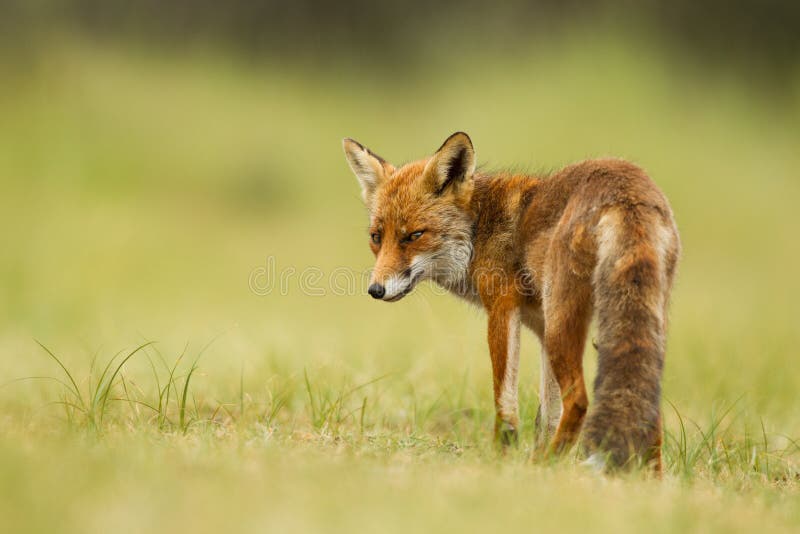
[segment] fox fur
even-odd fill
[[[520,324],[532,330],[542,344],[542,366],[539,409],[536,419],[538,449],[547,454],[562,453],[580,439],[580,452],[608,470],[646,462],[661,471],[661,380],[664,363],[668,302],[681,246],[672,211],[664,195],[642,169],[622,159],[596,159],[573,164],[547,176],[477,172],[474,146],[466,133],[456,132],[431,157],[396,167],[351,138],[342,141],[346,157],[360,184],[370,221],[369,242],[376,259],[368,293],[384,301],[399,301],[421,281],[431,280],[457,295],[483,307],[488,315],[488,341],[493,373],[496,440],[505,446],[516,441],[519,422],[517,401]],[[581,360],[592,317],[597,316],[599,365],[594,387],[594,401],[590,410]]]

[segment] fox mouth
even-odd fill
[[[398,301],[413,291],[413,290],[422,277],[423,272],[421,272],[412,277],[408,285],[400,292],[392,297],[383,299],[384,302],[394,302]]]

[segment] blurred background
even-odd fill
[[[253,292],[250,279],[273,258],[276,269],[368,269],[372,262],[358,187],[341,153],[341,137],[352,136],[395,164],[430,154],[454,130],[468,131],[484,167],[547,171],[583,158],[608,155],[629,158],[646,168],[672,201],[685,248],[673,301],[665,396],[692,417],[703,419],[715,407],[741,399],[773,430],[800,435],[800,374],[796,373],[800,289],[797,205],[800,198],[800,3],[788,1],[630,2],[597,1],[421,2],[225,1],[3,0],[0,15],[0,377],[7,379],[53,371],[34,338],[79,367],[97,353],[110,355],[141,340],[156,340],[165,354],[196,353],[211,340],[197,387],[220,400],[272,380],[297,380],[304,370],[357,382],[388,374],[386,415],[462,383],[475,401],[451,400],[490,413],[490,383],[483,314],[426,286],[398,305],[376,304],[363,294],[311,296],[296,276],[287,280],[285,291]],[[523,340],[526,402],[534,410],[538,349],[531,335]],[[29,403],[6,393],[3,403]]]

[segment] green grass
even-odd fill
[[[799,524],[800,375],[796,371],[800,290],[796,210],[800,189],[800,100],[775,101],[738,80],[701,72],[668,53],[623,40],[583,36],[502,56],[487,53],[460,59],[433,53],[430,65],[399,72],[364,72],[354,61],[318,68],[272,61],[255,64],[205,52],[181,56],[64,40],[36,55],[30,71],[0,70],[0,245],[0,524],[8,532],[277,531],[527,531],[797,531]],[[306,267],[367,269],[371,262],[357,186],[341,155],[340,138],[351,135],[394,163],[422,156],[459,128],[472,134],[480,162],[547,169],[590,156],[615,155],[631,158],[647,168],[672,201],[685,247],[673,299],[664,389],[666,475],[660,483],[638,473],[609,479],[583,471],[571,458],[552,464],[530,461],[538,379],[538,348],[531,334],[523,334],[521,405],[523,424],[520,449],[500,458],[492,446],[491,384],[483,314],[426,285],[397,305],[376,304],[363,295],[309,295],[300,274]],[[273,256],[279,269],[297,269],[284,290],[260,297],[249,289],[250,276]],[[593,377],[596,357],[586,354],[587,373]]]

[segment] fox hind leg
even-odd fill
[[[539,404],[536,415],[535,424],[535,446],[537,450],[544,450],[554,435],[560,419],[562,410],[561,394],[559,386],[551,367],[544,345],[544,318],[541,308],[527,306],[522,309],[522,321],[537,337],[541,343],[540,358],[540,373]]]
[[[535,436],[537,448],[544,449],[555,434],[562,412],[561,390],[552,369],[546,352],[542,343],[541,356],[541,369],[540,378],[539,401],[535,424]]]
[[[567,269],[563,269],[552,280],[552,285],[544,303],[545,319],[544,348],[552,374],[559,387],[561,398],[561,415],[553,437],[548,448],[549,453],[559,453],[569,448],[577,440],[588,406],[588,398],[583,374],[582,357],[592,312],[591,287],[586,280],[578,277]]]

